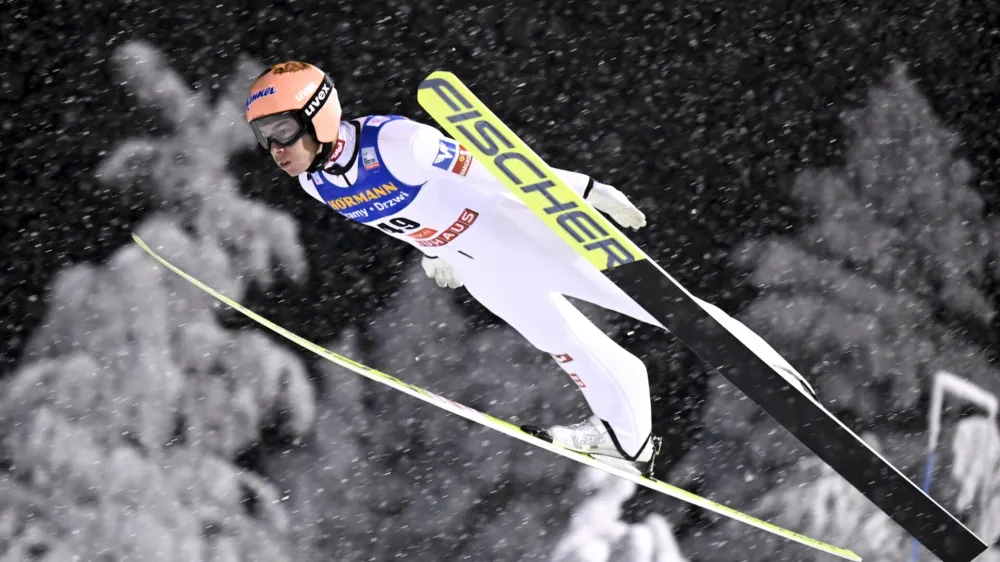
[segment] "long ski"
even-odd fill
[[[133,238],[137,245],[170,270],[223,303],[290,341],[346,369],[469,420],[530,444],[578,462],[601,470],[672,497],[826,553],[848,560],[860,562],[861,558],[851,551],[833,546],[764,521],[653,478],[639,476],[603,463],[586,454],[577,452],[531,434],[512,424],[423,389],[328,350],[277,325],[218,292],[166,260],[149,247],[141,238],[133,233]]]
[[[774,369],[710,314],[681,285],[579,195],[563,183],[550,167],[504,124],[453,73],[437,71],[429,75],[418,87],[418,100],[423,108],[548,226],[709,365],[713,367],[886,514],[944,562],[970,562],[989,547],[984,542],[832,414],[791,376]]]

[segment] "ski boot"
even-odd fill
[[[530,434],[548,441],[557,443],[569,449],[589,455],[596,460],[634,474],[648,477],[652,475],[656,458],[660,450],[662,438],[650,436],[644,444],[637,456],[631,457],[625,454],[618,446],[609,426],[596,415],[585,421],[567,426],[554,426],[546,429],[535,426],[522,426],[522,430]]]

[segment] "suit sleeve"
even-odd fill
[[[445,136],[434,127],[408,120],[386,124],[380,137],[380,150],[388,168],[402,181],[413,184],[420,184],[438,178],[454,181],[465,181],[475,188],[502,193],[509,191],[482,163],[478,161],[457,141]],[[555,172],[566,185],[585,198],[595,184],[594,180],[585,174],[553,168]],[[382,144],[382,135],[386,135],[386,144]]]

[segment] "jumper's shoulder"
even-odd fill
[[[381,158],[389,170],[403,181],[409,179],[408,183],[421,183],[426,180],[427,174],[437,157],[442,136],[438,130],[431,126],[407,119],[395,119],[380,126],[376,142]]]

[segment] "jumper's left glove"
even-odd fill
[[[432,258],[428,256],[423,256],[421,263],[428,277],[434,279],[439,287],[457,288],[463,285],[454,269],[442,259],[438,258]]]
[[[627,198],[622,192],[612,186],[600,183],[595,181],[591,190],[586,199],[594,208],[610,216],[615,222],[624,227],[636,229],[646,225],[645,215],[634,205]]]

